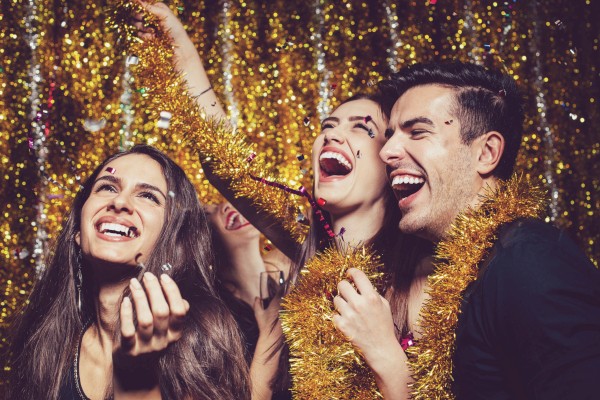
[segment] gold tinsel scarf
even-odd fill
[[[408,349],[409,364],[413,372],[412,396],[415,400],[455,399],[451,391],[453,366],[452,361],[455,345],[455,332],[463,293],[467,286],[476,279],[480,263],[486,257],[497,238],[496,234],[501,225],[522,218],[538,218],[543,211],[545,192],[538,187],[532,186],[526,178],[516,176],[505,182],[500,182],[496,190],[488,190],[479,208],[475,209],[470,208],[456,219],[446,239],[439,243],[436,250],[435,262],[436,266],[434,274],[428,278],[430,299],[426,302],[420,313],[423,336],[416,345]]]
[[[337,284],[346,277],[347,270],[352,267],[360,269],[366,274],[377,289],[381,290],[383,282],[379,257],[374,255],[372,251],[363,247],[337,250],[328,249],[310,260],[295,286],[283,300],[280,318],[285,336],[290,348],[290,359],[294,398],[300,400],[328,399],[344,399],[371,400],[380,396],[373,374],[353,345],[333,326],[332,317],[334,313],[332,299],[337,290]]]
[[[157,32],[156,38],[143,40],[137,38],[137,30],[131,24],[133,13],[147,13],[140,4],[132,0],[118,0],[113,3],[113,11],[110,17],[110,25],[118,32],[119,44],[125,53],[137,56],[138,63],[131,67],[139,92],[150,98],[151,102],[145,111],[151,119],[157,120],[161,111],[171,112],[172,116],[164,141],[181,143],[183,138],[191,147],[191,151],[197,153],[202,164],[210,164],[214,175],[231,183],[229,187],[234,191],[236,196],[251,199],[258,208],[280,220],[283,226],[297,242],[303,242],[308,228],[296,221],[302,201],[300,197],[291,195],[276,187],[266,185],[252,178],[257,177],[286,186],[268,166],[265,156],[257,151],[243,133],[237,132],[224,122],[206,118],[194,99],[188,95],[186,82],[180,73],[174,69],[172,44],[153,15],[145,15]]]

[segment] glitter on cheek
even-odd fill
[[[104,170],[107,172],[114,175],[116,171],[116,169],[112,167],[108,167]]]

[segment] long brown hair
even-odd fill
[[[75,275],[80,264],[75,236],[80,230],[82,208],[89,196],[95,180],[107,164],[117,158],[130,154],[145,154],[160,163],[169,190],[176,194],[167,198],[164,225],[155,247],[145,263],[145,270],[160,276],[162,264],[172,264],[171,276],[178,284],[183,297],[191,304],[182,337],[166,349],[159,359],[159,384],[163,398],[224,399],[250,399],[249,379],[239,332],[233,318],[217,295],[214,285],[214,275],[210,268],[213,258],[210,246],[210,235],[206,217],[199,203],[195,189],[181,168],[161,152],[149,146],[141,145],[110,157],[97,167],[76,196],[68,218],[62,228],[46,268],[34,287],[22,315],[15,321],[11,346],[11,372],[9,377],[8,398],[31,399],[49,398],[56,399],[74,358],[76,343],[86,321],[95,317],[92,271],[83,265],[82,309],[80,314],[76,302]]]

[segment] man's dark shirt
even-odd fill
[[[487,400],[508,399],[600,399],[600,273],[570,239],[560,231],[540,221],[520,220],[503,227],[489,257],[481,265],[478,279],[468,287],[463,299],[456,332],[456,348],[454,356],[454,392],[458,399],[483,399]]]

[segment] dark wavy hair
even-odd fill
[[[214,257],[210,247],[210,234],[206,217],[199,203],[195,189],[181,168],[164,154],[150,146],[139,145],[110,157],[97,167],[76,196],[69,215],[57,239],[44,271],[31,292],[28,303],[13,325],[14,336],[11,341],[11,367],[7,398],[24,399],[56,399],[74,358],[76,343],[86,321],[94,318],[93,272],[83,264],[83,306],[80,314],[76,303],[75,274],[79,267],[78,246],[74,239],[80,228],[82,208],[89,196],[96,178],[106,165],[117,158],[132,154],[147,155],[160,164],[169,190],[176,194],[167,198],[164,225],[154,248],[145,263],[145,270],[160,276],[162,264],[168,263],[173,266],[169,273],[190,305],[182,337],[166,349],[159,357],[159,384],[163,398],[176,399],[250,399],[249,377],[239,331],[233,318],[217,294],[210,266]]]
[[[414,87],[433,84],[452,88],[455,93],[455,103],[452,112],[461,123],[461,136],[463,144],[469,144],[478,137],[490,131],[498,131],[505,138],[505,148],[499,163],[493,172],[494,176],[503,179],[509,178],[513,171],[522,137],[524,117],[522,97],[513,78],[496,70],[487,69],[474,64],[455,61],[453,62],[429,63],[415,64],[405,67],[386,80],[381,81],[378,86],[379,92],[376,96],[386,114],[390,114],[395,103],[405,92]]]

